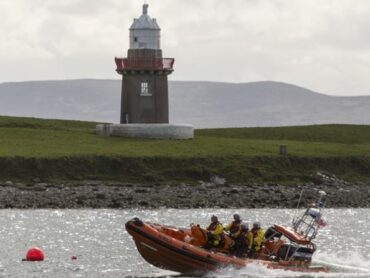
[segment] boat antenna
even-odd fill
[[[297,212],[299,208],[299,207],[302,197],[304,190],[305,189],[302,189],[300,195],[297,206]]]
[[[293,218],[292,223],[293,221],[293,226],[295,226],[298,219],[298,215],[299,209],[300,204],[304,190],[303,188],[302,188],[299,199],[297,205],[296,212],[296,216]]]

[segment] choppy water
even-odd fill
[[[217,214],[221,220],[228,221],[235,210],[184,210],[163,209],[159,210],[0,210],[0,277],[171,277],[177,274],[158,269],[147,264],[140,256],[136,250],[132,240],[124,229],[125,222],[135,216],[146,220],[180,226],[184,226],[192,222],[205,225],[212,214]],[[370,209],[332,209],[326,211],[326,218],[329,225],[322,230],[317,240],[318,250],[314,257],[314,262],[331,266],[332,273],[309,276],[303,276],[299,274],[280,270],[269,270],[257,265],[253,265],[241,270],[227,269],[208,275],[213,277],[370,277]],[[295,214],[296,210],[255,209],[238,211],[243,217],[251,222],[257,219],[262,222],[264,227],[274,223],[290,224],[292,218]],[[45,251],[46,258],[44,262],[34,263],[21,261],[29,246],[39,246]],[[76,261],[71,260],[72,255],[78,256]]]

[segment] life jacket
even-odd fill
[[[208,226],[207,230],[210,231],[214,231],[216,229],[217,225],[221,224],[219,223],[221,222],[217,222],[213,223],[213,222]]]
[[[248,245],[247,232],[248,234],[249,230],[242,230],[242,232],[241,230],[239,234],[235,239],[235,244],[238,246],[243,247],[247,247]]]
[[[257,229],[253,228],[252,227],[251,231],[254,236],[257,236],[259,231],[261,228],[255,228]]]
[[[215,222],[217,223],[211,223],[207,229],[210,234],[210,235],[207,234],[209,240],[218,241],[213,243],[215,245],[219,245],[219,244],[222,239],[223,231],[223,227],[221,223],[219,222]]]
[[[258,228],[256,229],[252,229],[251,231],[253,235],[253,248],[257,251],[259,251],[263,242],[263,238],[264,232],[262,228]]]
[[[233,234],[237,233],[239,231],[241,222],[240,220],[238,221],[233,221],[230,228],[230,233]]]

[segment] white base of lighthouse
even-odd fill
[[[97,135],[104,136],[138,138],[166,139],[194,139],[194,126],[189,124],[98,124],[96,127],[96,131]]]

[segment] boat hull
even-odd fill
[[[281,269],[304,272],[321,272],[327,270],[323,268],[310,268],[303,266],[293,265],[295,266],[280,264],[276,262],[250,259],[244,258],[239,258],[218,252],[212,252],[171,237],[162,233],[150,224],[145,223],[138,219],[134,219],[126,223],[126,229],[133,238],[137,248],[142,257],[149,263],[159,268],[186,274],[200,275],[217,270],[221,268],[228,267],[242,268],[252,263],[258,263],[263,265],[268,268]]]
[[[197,255],[187,250],[185,246],[182,248],[178,246],[173,246],[168,239],[147,233],[148,232],[143,229],[138,228],[135,224],[126,223],[126,229],[133,238],[137,248],[142,257],[149,263],[157,267],[164,269],[186,274],[201,274],[216,270],[219,266],[218,262],[209,258]]]

